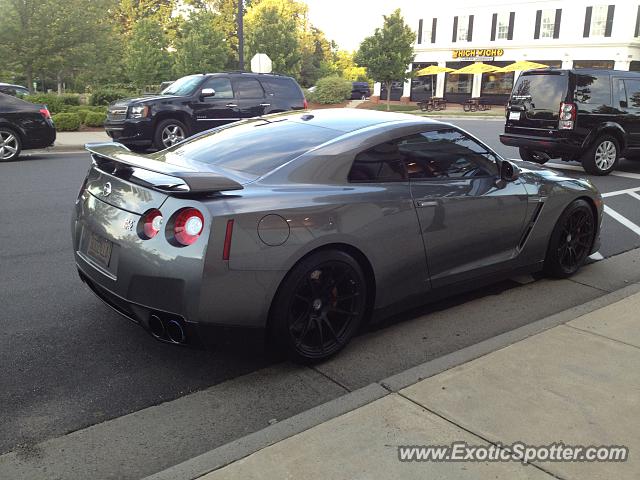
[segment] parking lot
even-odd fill
[[[70,243],[70,213],[76,194],[88,167],[89,157],[84,153],[47,153],[26,154],[20,161],[0,165],[0,217],[2,221],[0,261],[0,301],[4,308],[0,334],[0,426],[0,456],[15,451],[28,458],[39,454],[35,446],[91,426],[176,399],[195,401],[190,393],[217,386],[216,394],[206,404],[212,411],[205,429],[202,417],[182,417],[179,428],[192,433],[181,440],[181,448],[169,451],[171,438],[165,439],[166,457],[135,455],[126,471],[133,477],[147,474],[268,425],[271,420],[282,419],[391,374],[498,335],[602,294],[602,288],[570,281],[521,283],[510,281],[406,315],[364,335],[337,358],[314,368],[294,367],[257,349],[197,350],[163,345],[101,304],[77,278]],[[620,170],[608,177],[590,178],[605,196],[606,211],[601,250],[592,260],[610,257],[640,246],[640,162],[622,161]],[[489,120],[451,120],[482,139],[508,158],[518,158],[514,149],[501,146],[496,138],[503,123]],[[585,176],[578,165],[550,163],[570,176]],[[195,407],[186,403],[174,410],[178,416]],[[171,426],[173,419],[162,418],[157,423]]]

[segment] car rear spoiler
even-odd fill
[[[232,179],[214,172],[202,172],[165,162],[155,160],[145,155],[132,152],[125,146],[116,142],[86,144],[85,149],[91,153],[94,165],[110,174],[124,175],[126,179],[168,193],[201,193],[239,190],[244,188],[241,184]]]

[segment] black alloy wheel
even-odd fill
[[[357,331],[365,315],[367,302],[367,292],[366,283],[361,267],[351,256],[341,251],[321,251],[303,260],[293,269],[285,280],[275,300],[274,319],[277,338],[292,359],[305,363],[320,361],[333,355],[346,345]]]
[[[571,203],[560,217],[553,231],[544,265],[545,272],[549,275],[558,278],[566,278],[577,272],[589,255],[595,237],[596,223],[593,212],[589,204],[584,200],[580,199]]]
[[[551,159],[550,155],[544,152],[530,150],[526,148],[520,147],[519,150],[519,154],[522,160],[540,164],[544,164]]]

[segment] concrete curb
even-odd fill
[[[425,379],[503,348],[554,327],[568,322],[586,314],[619,301],[640,291],[640,283],[635,283],[587,302],[468,347],[424,363],[352,392],[234,441],[148,477],[143,480],[193,480],[241,459],[278,442],[386,396],[392,392],[396,392]]]
[[[230,464],[255,452],[332,419],[370,403],[390,393],[378,384],[374,383],[301,413],[237,440],[221,446],[194,458],[148,477],[144,480],[161,480],[194,479]]]

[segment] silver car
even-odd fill
[[[212,333],[258,328],[298,361],[319,361],[339,351],[363,325],[393,311],[459,292],[524,271],[542,271],[554,277],[566,277],[576,272],[597,247],[604,202],[589,181],[569,178],[531,163],[505,160],[473,136],[452,125],[415,116],[354,109],[332,109],[302,112],[288,112],[252,119],[211,130],[153,155],[136,154],[115,143],[87,145],[93,162],[76,201],[72,224],[73,247],[80,277],[98,297],[126,317],[137,322],[158,339],[176,344],[193,344]]]

